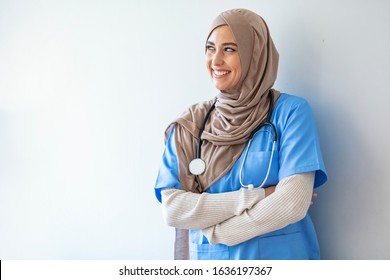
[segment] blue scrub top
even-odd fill
[[[307,101],[300,97],[283,93],[279,97],[270,120],[276,127],[278,138],[276,150],[273,155],[271,171],[265,186],[275,185],[284,178],[294,174],[316,171],[314,189],[325,183],[327,179],[327,175],[320,149],[318,136],[312,111]],[[258,236],[234,246],[229,246],[222,244],[210,245],[206,237],[202,235],[201,230],[190,230],[189,243],[190,259],[320,259],[319,247],[315,230],[309,214],[303,219],[282,229]],[[265,178],[272,150],[273,134],[270,126],[264,126],[253,137],[242,172],[243,183],[259,186]],[[173,129],[167,141],[155,186],[155,193],[157,198],[161,203],[161,190],[165,188],[182,188],[178,178],[178,163],[175,146]],[[238,190],[241,186],[239,180],[239,171],[244,156],[244,152],[235,163],[231,170],[206,190],[210,193],[218,193]]]

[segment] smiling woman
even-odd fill
[[[222,13],[213,21],[206,43],[206,67],[219,94],[211,100],[192,105],[176,120],[169,125],[166,131],[166,146],[155,187],[156,198],[162,203],[163,216],[168,225],[176,228],[175,259],[319,259],[319,247],[315,230],[308,212],[314,188],[324,184],[327,178],[311,109],[307,102],[301,98],[280,92],[272,88],[277,76],[278,54],[264,21],[259,15],[244,9],[234,9]],[[193,159],[203,162],[200,172],[191,172]]]

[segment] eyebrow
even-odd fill
[[[237,47],[239,46],[235,43],[233,42],[226,42],[221,44],[222,46],[233,45]],[[207,41],[206,44],[214,45],[216,44],[210,41]]]

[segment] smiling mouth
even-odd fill
[[[222,71],[213,70],[213,73],[214,77],[218,78],[221,77],[225,76],[231,72],[226,70]]]

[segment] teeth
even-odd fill
[[[229,73],[229,71],[218,71],[214,70],[214,74],[217,76],[221,76],[225,75]]]

